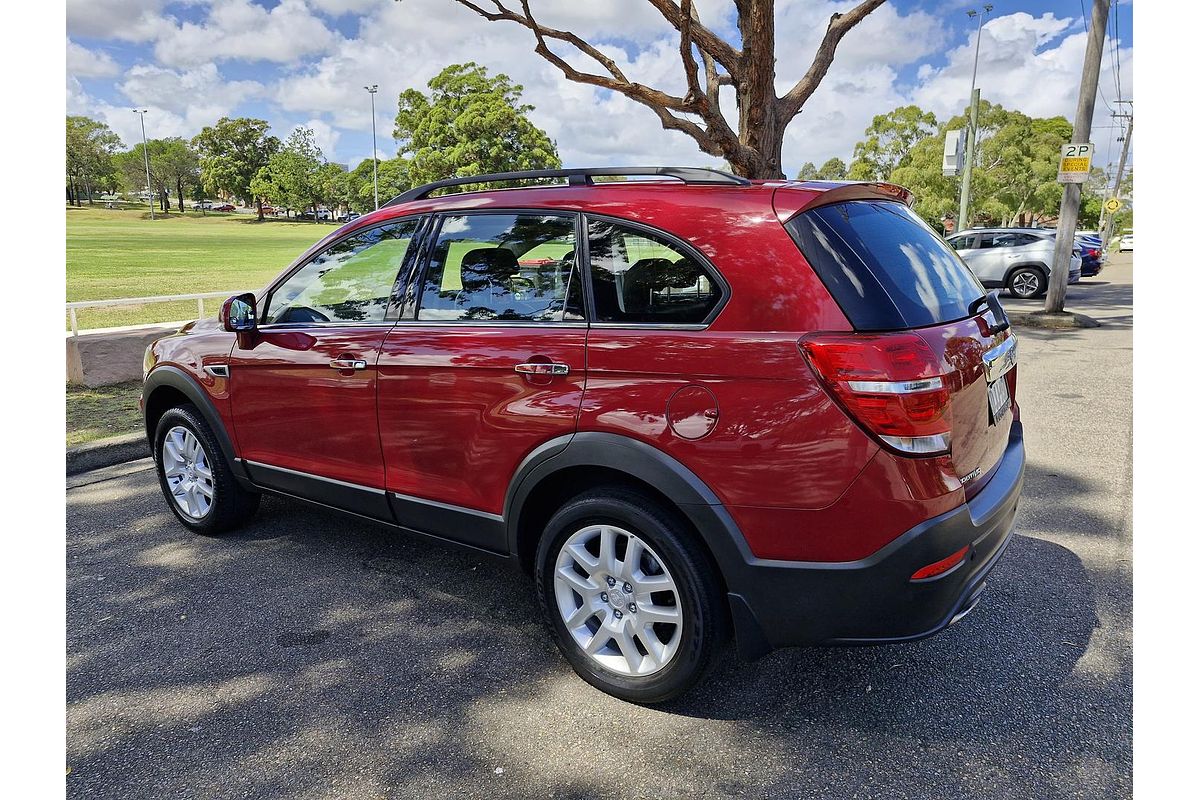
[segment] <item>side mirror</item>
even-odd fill
[[[219,317],[221,323],[224,330],[232,332],[242,332],[255,330],[257,325],[256,298],[251,292],[229,298],[223,303]]]

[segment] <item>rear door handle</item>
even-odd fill
[[[559,376],[569,374],[570,370],[569,365],[560,363],[544,362],[527,362],[515,365],[514,370],[518,373],[522,374],[550,376]]]
[[[329,362],[329,366],[334,369],[341,370],[365,370],[367,367],[367,362],[362,359],[349,358],[345,357],[341,357],[333,359]]]

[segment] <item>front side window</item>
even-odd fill
[[[665,239],[629,226],[605,220],[589,220],[588,228],[591,280],[598,322],[692,324],[703,323],[720,303],[724,291],[709,270],[681,248]]]
[[[550,322],[583,321],[583,295],[576,263],[575,219],[573,215],[507,214],[469,214],[444,217],[424,280],[417,319],[436,321],[533,321]]]
[[[418,225],[417,220],[406,220],[372,228],[349,236],[332,245],[282,283],[272,292],[263,322],[269,324],[340,322],[372,322],[384,320],[394,284]]]
[[[949,242],[956,251],[971,249],[973,238],[972,236],[960,236],[949,240]]]

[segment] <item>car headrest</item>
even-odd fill
[[[463,279],[480,278],[503,279],[509,277],[518,271],[519,267],[517,257],[512,251],[501,248],[477,248],[468,252],[462,259],[460,271]]]
[[[686,258],[673,262],[665,258],[647,258],[638,260],[629,269],[626,275],[626,283],[644,286],[657,290],[668,288],[686,288],[695,284],[700,270],[694,262]]]

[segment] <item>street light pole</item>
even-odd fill
[[[151,219],[155,220],[154,201],[154,193],[151,184],[148,156],[148,147],[145,130],[144,121],[144,116],[148,109],[132,109],[133,113],[138,114],[141,124],[141,128],[143,139],[143,150],[147,188],[149,196],[149,202]]]
[[[972,9],[967,12],[970,18],[979,17],[970,96],[970,112],[965,155],[965,168],[961,184],[957,230],[965,230],[967,226],[967,218],[973,165],[978,113],[979,91],[976,87],[976,82],[982,26],[985,17],[994,7],[990,4],[984,4],[982,15]]]
[[[372,147],[374,196],[375,210],[379,210],[378,173],[378,163],[376,141],[375,98],[378,88],[378,84],[363,87],[371,95]]]

